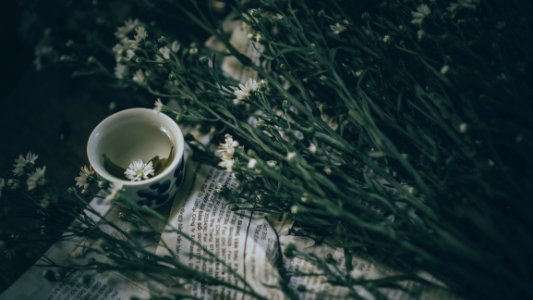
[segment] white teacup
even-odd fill
[[[89,137],[87,151],[89,162],[98,175],[106,180],[123,186],[123,195],[135,200],[140,204],[155,207],[163,205],[174,196],[183,181],[185,164],[184,150],[185,146],[183,135],[176,122],[166,115],[151,109],[141,108],[133,108],[118,112],[108,117],[98,124]],[[156,175],[140,181],[130,181],[110,173],[109,162],[126,169],[132,161],[140,159],[147,162],[157,156],[162,159],[169,158],[170,163]],[[107,158],[107,170],[105,163],[104,154]]]

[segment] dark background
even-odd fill
[[[92,128],[110,112],[108,106],[113,97],[100,92],[83,78],[72,79],[71,71],[59,66],[53,66],[37,72],[33,64],[35,40],[28,39],[19,31],[19,25],[23,15],[23,9],[17,1],[1,1],[0,6],[0,35],[2,39],[0,50],[2,70],[0,78],[0,177],[12,177],[13,160],[19,155],[31,151],[40,155],[37,161],[39,166],[46,165],[46,177],[50,186],[59,194],[66,194],[66,189],[74,184],[74,177],[78,174],[80,166],[86,163],[85,145]],[[0,251],[1,266],[0,293],[22,274],[48,248],[50,241],[42,243],[36,242],[31,248],[32,252],[20,253],[9,259],[3,259],[2,255],[7,257],[5,252]],[[28,200],[21,197],[7,199],[3,198],[0,202],[0,207],[25,207]],[[10,211],[8,212],[22,215],[9,217],[22,219],[32,214]],[[13,227],[7,222],[0,222],[1,227]],[[0,232],[6,232],[11,228],[0,228]],[[15,201],[18,203],[7,203],[3,201]]]
[[[47,178],[49,182],[60,189],[68,187],[74,183],[73,179],[77,174],[79,166],[85,162],[85,143],[93,127],[109,113],[107,106],[112,97],[91,93],[83,78],[72,79],[70,71],[58,66],[53,66],[37,72],[33,64],[35,45],[20,34],[19,26],[22,15],[22,9],[16,1],[2,1],[0,11],[2,23],[0,27],[3,42],[0,48],[3,68],[0,84],[0,127],[2,140],[0,144],[0,177],[10,176],[13,161],[18,155],[31,151],[39,154],[38,162],[47,166]]]

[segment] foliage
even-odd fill
[[[364,254],[394,267],[413,280],[424,281],[418,271],[427,271],[459,295],[472,299],[531,298],[533,291],[529,284],[532,278],[533,224],[528,215],[531,208],[531,149],[532,75],[531,2],[515,0],[505,2],[468,0],[419,2],[394,0],[375,2],[262,0],[202,5],[194,1],[137,1],[131,6],[146,13],[146,19],[129,21],[115,30],[115,46],[109,43],[111,32],[101,42],[108,50],[79,51],[65,54],[62,59],[77,66],[78,73],[113,78],[118,85],[178,103],[178,107],[163,106],[162,110],[175,118],[178,123],[212,134],[212,140],[226,142],[217,149],[223,167],[235,173],[243,188],[231,198],[237,208],[290,214],[302,232],[318,241],[345,248],[346,254]],[[240,21],[255,50],[244,54],[222,27],[227,19]],[[167,24],[150,23],[150,18],[170,21],[173,14],[201,35],[184,39]],[[205,145],[189,134],[188,139],[205,160],[215,161],[213,145]],[[232,56],[252,77],[242,79],[222,67]],[[113,18],[99,22],[108,27],[120,25]],[[209,43],[203,43],[206,36],[213,36]],[[339,285],[354,284],[348,280]]]

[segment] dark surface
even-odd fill
[[[46,178],[55,191],[64,194],[69,186],[74,185],[74,178],[78,173],[80,165],[86,162],[85,147],[88,136],[95,125],[109,113],[107,104],[112,100],[106,96],[88,92],[90,85],[85,79],[72,79],[69,71],[57,67],[38,72],[33,68],[33,45],[22,38],[18,33],[18,23],[21,13],[15,1],[3,1],[0,5],[0,17],[2,21],[0,32],[2,39],[0,54],[2,61],[2,72],[0,83],[0,177],[12,177],[13,160],[19,155],[31,151],[39,154],[38,166],[47,165]],[[18,255],[0,266],[2,277],[0,281],[0,293],[35,261],[47,247],[48,245],[36,244],[31,255]],[[22,207],[27,199],[16,199],[18,207]],[[0,250],[0,255],[6,254]],[[1,231],[9,228],[0,228]]]

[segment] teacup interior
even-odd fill
[[[105,132],[102,132],[102,136],[97,147],[99,156],[100,164],[104,166],[104,155],[115,164],[123,169],[127,169],[130,163],[135,160],[141,159],[146,163],[156,157],[160,159],[172,158],[172,153],[175,153],[175,143],[167,128],[163,125],[154,120],[149,120],[133,116],[116,121],[110,125]]]

